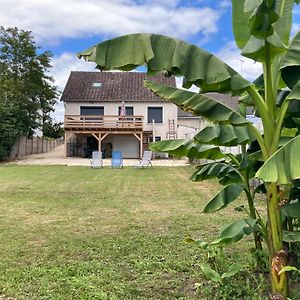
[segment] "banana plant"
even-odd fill
[[[262,250],[262,246],[261,239],[267,241],[266,226],[263,220],[254,205],[254,199],[257,189],[252,188],[250,182],[259,166],[259,163],[255,160],[257,153],[252,153],[250,156],[245,153],[236,155],[222,152],[222,157],[214,158],[209,158],[210,161],[199,165],[191,177],[191,181],[198,181],[209,180],[213,178],[218,179],[219,183],[224,186],[209,202],[203,209],[203,213],[210,213],[218,211],[225,208],[239,197],[243,191],[247,199],[248,207],[241,209],[247,213],[248,220],[239,220],[231,224],[225,227],[233,229],[229,230],[222,230],[219,238],[211,243],[213,245],[225,244],[238,241],[245,235],[253,233],[254,237],[255,247],[258,250]],[[216,146],[236,146],[238,141],[242,140],[244,144],[252,140],[251,134],[248,135],[248,131],[239,129],[235,131],[232,126],[216,124],[215,125],[206,127],[195,136],[193,141],[178,140],[174,141],[162,141],[151,144],[152,151],[166,152],[174,156],[181,157],[185,156],[193,159],[206,158],[202,153],[196,154],[189,149],[196,149],[196,145],[214,144]],[[217,134],[226,131],[223,136]],[[243,230],[245,224],[247,230]],[[194,144],[193,148],[189,145]]]
[[[212,54],[195,46],[173,38],[155,34],[131,34],[102,42],[78,54],[79,58],[83,57],[85,60],[95,62],[100,70],[105,71],[116,69],[126,71],[132,70],[141,65],[146,65],[148,74],[153,75],[163,72],[167,75],[183,76],[183,87],[188,88],[194,85],[200,88],[200,94],[178,89],[153,82],[146,82],[145,86],[161,97],[183,108],[216,123],[246,129],[256,140],[259,145],[262,161],[266,163],[256,175],[265,181],[266,195],[267,229],[268,249],[270,260],[270,277],[272,292],[272,299],[286,299],[288,295],[288,284],[286,272],[281,272],[287,264],[287,254],[284,248],[283,222],[281,212],[282,202],[281,187],[300,177],[299,155],[295,155],[295,149],[300,150],[297,138],[287,146],[282,146],[280,142],[283,129],[287,114],[291,115],[292,123],[299,125],[299,118],[291,112],[292,104],[300,100],[300,32],[290,41],[293,7],[300,0],[232,0],[232,10],[233,30],[237,46],[241,49],[241,54],[262,64],[263,68],[263,89],[245,79],[230,67]],[[247,94],[251,100],[262,120],[263,128],[263,135],[248,121],[241,115],[213,100],[204,93],[211,91],[236,95]],[[277,102],[278,91],[284,88],[287,95],[279,106]],[[284,147],[283,154],[279,153]]]

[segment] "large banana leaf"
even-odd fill
[[[214,178],[218,178],[219,182],[223,185],[227,185],[233,183],[242,183],[244,182],[242,177],[240,173],[238,172],[237,167],[235,167],[226,162],[222,162],[216,161],[218,162],[210,162],[212,163],[203,164],[197,168],[197,171],[193,173],[193,174],[190,179],[193,181],[201,181],[208,180]]]
[[[195,135],[194,140],[200,143],[212,144],[220,146],[228,146],[226,147],[241,145],[245,145],[250,143],[256,139],[251,132],[247,126],[236,126],[220,124],[214,124],[216,125],[206,127]]]
[[[264,61],[265,57],[266,45],[269,44],[271,50],[270,55],[274,56],[285,51],[287,43],[288,44],[292,21],[292,11],[294,0],[279,0],[270,5],[270,2],[266,0],[232,0],[233,10],[233,30],[238,47],[242,50],[242,55],[258,61]]]
[[[227,225],[223,227],[220,233],[220,238],[212,242],[211,245],[229,244],[230,243],[236,242],[242,239],[245,235],[249,235],[255,231],[257,226],[257,219],[243,219],[235,222],[229,225]]]
[[[228,124],[239,125],[247,125],[251,123],[248,120],[230,108],[218,101],[203,94],[196,94],[192,92],[180,89],[149,81],[145,81],[144,85],[152,91],[157,95],[167,100],[172,102],[186,111],[190,111],[194,114],[205,118],[211,121]]]
[[[286,242],[300,242],[300,232],[298,231],[288,231],[284,230],[283,233],[283,240]]]
[[[281,212],[283,217],[295,218],[299,218],[300,220],[300,203],[298,202],[294,203],[293,203],[285,205],[281,208]]]
[[[297,83],[300,77],[300,59],[299,61],[300,53],[300,31],[298,31],[298,32],[293,39],[285,56],[281,66],[281,75],[283,79],[287,85],[292,90]]]
[[[126,71],[134,69],[138,66],[146,64],[148,68],[148,74],[153,75],[157,73],[164,72],[184,77],[184,87],[189,88],[192,84],[201,87],[202,91],[236,92],[244,89],[251,84],[230,67],[215,56],[196,46],[170,37],[156,34],[130,34],[102,42],[84,51],[78,53],[78,57],[95,62],[100,70],[112,70],[117,69]]]
[[[288,95],[287,94],[286,100],[300,100],[300,80],[298,80],[296,84],[295,84],[293,88]]]
[[[299,157],[300,149],[300,136],[297,136],[283,146],[269,158],[259,170],[255,175],[260,178],[266,182],[275,182],[278,184],[286,184],[290,183],[294,179],[300,178],[300,155]]]
[[[226,207],[226,206],[232,202],[237,199],[243,190],[243,186],[239,184],[230,184],[222,189],[221,191],[217,193],[217,195],[213,197],[203,210],[203,212],[207,213],[214,212]]]
[[[190,140],[179,139],[175,140],[166,140],[153,143],[150,144],[150,149],[157,152],[165,152],[177,157],[188,157],[194,159],[212,159],[212,160],[224,158],[227,154],[222,153],[219,147],[213,146],[214,145],[197,144]]]

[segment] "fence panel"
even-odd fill
[[[34,137],[31,139],[27,139],[26,137],[22,136],[20,137],[19,137],[17,141],[13,147],[10,154],[10,159],[19,159],[32,154],[39,154],[48,152],[52,150],[58,146],[64,143],[64,139],[46,139],[42,137]]]

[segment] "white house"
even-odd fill
[[[113,150],[121,151],[124,158],[140,158],[143,152],[149,148],[149,142],[177,138],[177,107],[155,95],[144,87],[143,80],[147,79],[167,85],[175,86],[175,78],[162,76],[148,77],[145,73],[131,72],[71,72],[71,73],[61,98],[65,105],[65,118],[64,122],[66,147],[66,156],[89,157],[94,150],[101,150],[105,157],[110,157]],[[124,113],[123,105],[126,109],[126,113]]]

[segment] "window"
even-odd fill
[[[152,121],[153,119],[155,123],[161,123],[163,122],[162,113],[162,107],[148,107],[148,123],[152,123]]]
[[[81,106],[80,109],[80,113],[81,115],[92,116],[103,116],[104,114],[104,108],[103,106],[99,107],[91,106]]]
[[[161,137],[159,136],[155,136],[155,142],[161,141]],[[149,139],[148,143],[152,143],[153,141],[153,136],[150,136]]]
[[[134,110],[133,106],[125,106],[126,111],[126,115],[129,116],[133,116],[134,114]],[[118,111],[118,115],[120,115],[121,110],[121,106],[119,106]]]
[[[93,82],[92,86],[95,88],[99,88],[102,87],[102,83],[100,82]]]

